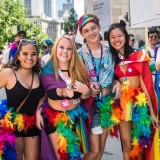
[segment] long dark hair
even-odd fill
[[[25,44],[20,44],[18,48],[17,53],[13,60],[9,63],[9,67],[16,69],[14,70],[18,70],[19,67],[20,69],[21,64],[20,66],[20,61],[18,59],[18,55],[20,55],[20,51],[21,51],[23,45],[27,45]],[[35,66],[33,66],[32,70],[36,72],[40,72],[41,68],[41,65],[40,60],[41,59],[37,58],[37,61]],[[37,57],[38,55],[39,52],[38,51],[38,46],[36,45],[32,45],[36,48],[37,52]]]
[[[122,20],[121,19],[120,23],[115,23],[110,26],[108,32],[108,41],[110,46],[110,50],[112,54],[113,59],[114,59],[116,64],[120,62],[120,59],[119,59],[117,50],[111,45],[110,40],[110,34],[113,29],[118,28],[123,32],[125,36],[125,41],[126,39],[124,46],[124,57],[126,58],[130,57],[128,56],[134,52],[134,50],[129,44],[129,36],[127,31],[125,27],[126,25],[126,23]]]

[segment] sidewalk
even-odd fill
[[[111,138],[110,135],[107,139],[104,153],[102,159],[103,160],[123,160],[122,153],[122,151],[120,139],[118,140],[115,138]]]

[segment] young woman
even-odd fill
[[[112,108],[113,103],[112,99],[116,99],[120,97],[120,83],[117,82],[113,89],[112,88],[113,79],[114,73],[114,63],[109,49],[100,42],[100,31],[101,27],[99,23],[99,20],[97,16],[88,14],[81,17],[78,22],[78,25],[80,33],[86,40],[86,44],[79,49],[78,53],[85,65],[88,71],[90,78],[90,87],[92,96],[91,100],[93,100],[92,106],[90,109],[90,117],[91,127],[89,137],[90,148],[90,152],[84,156],[84,159],[88,160],[100,160],[104,151],[106,141],[109,131],[114,131],[113,127],[118,123],[118,119],[119,108],[115,106]],[[114,96],[110,96],[112,92],[116,92]]]
[[[152,133],[158,125],[157,114],[157,100],[155,94],[153,85],[152,76],[148,65],[149,59],[146,53],[141,51],[134,52],[134,51],[129,45],[129,37],[127,32],[125,28],[125,22],[121,21],[120,23],[116,23],[111,25],[108,32],[108,38],[112,54],[115,61],[115,73],[118,78],[122,84],[122,95],[120,100],[120,104],[122,109],[121,114],[120,133],[123,145],[123,159],[128,160],[132,158],[135,159],[139,159],[145,152],[145,159],[148,160],[155,160],[150,151],[153,140]],[[151,124],[153,124],[153,128],[151,130]]]
[[[40,130],[36,126],[36,122],[35,113],[40,99],[43,97],[44,93],[43,89],[40,83],[39,77],[39,73],[40,69],[38,57],[38,44],[36,40],[21,39],[19,43],[18,53],[17,54],[11,65],[11,68],[6,68],[0,72],[0,88],[5,87],[7,98],[7,104],[5,100],[1,102],[0,111],[0,119],[1,123],[0,124],[1,130],[0,134],[1,144],[1,151],[0,158],[7,160],[11,159],[15,160],[16,159],[21,160],[25,159],[26,160],[39,160],[40,156]],[[16,155],[14,152],[16,148]],[[15,142],[15,148],[13,147]]]
[[[82,153],[80,151],[80,141],[81,141],[75,132],[76,131],[76,127],[80,122],[80,118],[82,122],[82,120],[88,117],[88,115],[84,109],[81,106],[82,99],[87,99],[90,95],[90,91],[88,87],[89,81],[87,72],[82,62],[78,56],[75,45],[74,41],[70,37],[65,35],[56,40],[52,52],[50,61],[46,65],[42,70],[41,77],[42,82],[46,92],[47,102],[42,105],[37,111],[37,125],[39,129],[45,124],[45,129],[56,156],[57,160],[79,159],[82,157]],[[44,123],[41,114],[41,110],[43,111]]]

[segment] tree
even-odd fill
[[[15,33],[13,33],[13,26],[21,26],[22,29],[28,32],[27,33],[27,34],[32,35],[34,34],[36,38],[40,35],[43,37],[44,33],[42,32],[40,27],[36,27],[33,23],[28,22],[25,17],[26,9],[25,10],[23,3],[22,4],[21,0],[0,0],[0,7],[1,5],[0,14],[0,43],[0,47],[5,46],[3,45],[7,42],[12,42],[14,37]],[[30,27],[30,31],[29,29]]]
[[[23,30],[27,31],[27,38],[30,39],[36,39],[40,45],[44,40],[45,39],[49,38],[48,37],[48,35],[42,32],[42,29],[40,25],[36,26],[35,24],[31,22],[25,21],[22,25]]]
[[[77,28],[78,16],[75,10],[74,9],[73,7],[70,11],[70,16],[68,17],[68,21],[64,23],[64,29],[65,33],[68,33],[70,31],[75,32]]]

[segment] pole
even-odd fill
[[[93,0],[88,0],[88,2],[87,6],[88,6],[87,10],[87,14],[93,14]]]
[[[147,47],[148,39],[148,27],[145,27],[145,44]]]

